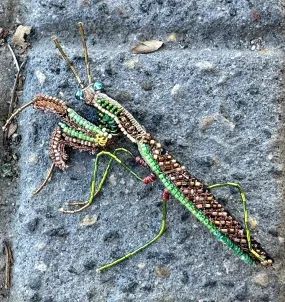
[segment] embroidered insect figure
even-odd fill
[[[79,212],[91,205],[94,199],[101,190],[114,161],[118,162],[138,180],[148,184],[157,180],[163,184],[164,190],[162,194],[163,206],[162,224],[159,233],[151,240],[141,247],[117,260],[99,268],[99,271],[109,268],[131,257],[149,246],[162,236],[166,226],[167,201],[171,196],[178,200],[222,242],[231,249],[236,255],[249,264],[261,264],[265,266],[271,266],[273,261],[256,240],[251,236],[248,224],[248,215],[245,195],[240,185],[236,183],[224,183],[207,186],[195,177],[168,152],[161,145],[122,105],[102,92],[104,86],[99,82],[92,83],[88,56],[83,27],[79,22],[79,27],[84,51],[86,70],[89,85],[85,87],[71,62],[55,37],[54,42],[60,53],[67,63],[74,75],[81,89],[76,94],[76,98],[97,109],[100,122],[98,126],[88,121],[66,105],[63,101],[53,97],[38,94],[33,100],[17,110],[7,121],[4,127],[5,130],[13,118],[26,108],[31,105],[36,109],[57,114],[61,119],[51,136],[49,152],[52,163],[47,176],[35,193],[39,193],[50,179],[54,167],[65,169],[68,156],[65,150],[66,145],[81,151],[98,152],[95,160],[94,177],[92,181],[90,197],[87,202],[77,202],[69,203],[69,209],[61,209],[63,213],[70,214]],[[211,190],[218,187],[234,187],[239,191],[243,205],[244,217],[244,227],[236,220],[230,214],[217,200],[212,194]],[[128,150],[121,148],[116,149],[113,153],[99,150],[106,149],[113,141],[114,137],[121,134],[137,145],[140,157],[136,157]],[[120,151],[129,154],[140,165],[150,170],[150,174],[143,179],[122,162],[117,155]],[[97,176],[99,161],[102,156],[106,156],[110,158],[106,169],[100,181],[97,181]]]

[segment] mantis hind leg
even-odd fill
[[[240,194],[243,205],[244,219],[244,224],[246,235],[248,246],[249,251],[258,259],[262,262],[265,260],[252,248],[251,237],[251,235],[248,222],[248,215],[247,204],[246,206],[247,200],[245,194],[240,184],[239,183],[235,183],[229,182],[227,183],[223,183],[215,184],[207,187],[210,189],[210,190],[215,188],[222,187],[233,187],[238,189]]]
[[[47,175],[43,182],[41,184],[33,193],[33,195],[35,195],[39,193],[45,186],[50,179],[51,179],[52,173],[54,169],[55,165],[53,162],[49,170],[48,171]]]
[[[166,228],[167,208],[167,199],[163,199],[163,206],[162,221],[160,230],[156,236],[151,240],[146,243],[137,249],[116,260],[101,267],[97,269],[97,273],[98,272],[105,270],[114,266],[130,258],[138,253],[142,251],[157,241],[163,234]]]
[[[69,203],[69,206],[82,206],[76,210],[66,210],[60,209],[64,213],[71,214],[79,212],[91,205],[94,199],[100,191],[102,187],[105,182],[110,171],[112,165],[114,161],[118,162],[122,166],[129,172],[137,179],[142,182],[145,180],[140,177],[132,170],[119,159],[116,155],[119,152],[123,152],[127,153],[136,159],[131,152],[123,148],[117,148],[113,153],[102,151],[98,154],[95,161],[94,174],[92,183],[91,188],[91,194],[89,200],[86,202],[79,202]],[[157,241],[163,234],[166,228],[167,204],[167,200],[169,199],[169,195],[164,192],[163,195],[163,206],[162,221],[160,229],[157,235],[152,239],[137,249],[116,260],[101,267],[96,270],[98,271],[102,271],[114,266],[130,258],[138,253],[142,251]],[[106,156],[111,157],[101,179],[97,188],[96,187],[96,183],[99,164],[99,161],[102,156]],[[148,178],[149,176],[145,177]]]
[[[94,199],[98,194],[101,190],[106,180],[111,168],[114,161],[118,163],[125,169],[129,172],[137,179],[140,181],[144,180],[140,177],[117,157],[116,154],[120,152],[128,153],[130,155],[135,159],[134,155],[129,151],[127,149],[121,148],[117,148],[113,153],[109,152],[103,151],[97,154],[95,161],[93,178],[91,186],[91,193],[89,198],[88,201],[80,202],[74,202],[68,203],[68,206],[80,206],[80,208],[73,210],[68,210],[60,209],[61,212],[67,214],[72,214],[77,213],[85,209],[91,205]],[[99,186],[96,186],[98,173],[99,164],[99,160],[100,160],[102,156],[106,156],[110,157],[109,161],[101,179],[98,185]]]

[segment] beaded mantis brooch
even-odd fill
[[[52,164],[44,181],[34,193],[39,193],[47,183],[50,178],[55,167],[65,170],[68,156],[65,150],[66,145],[81,151],[88,151],[94,154],[99,151],[95,160],[94,177],[92,181],[90,197],[87,202],[68,203],[69,209],[61,209],[62,213],[71,214],[80,212],[90,206],[97,195],[101,190],[114,161],[120,164],[138,180],[147,184],[158,180],[165,186],[162,194],[163,206],[162,224],[159,233],[151,240],[142,246],[115,261],[100,267],[99,271],[109,268],[133,256],[146,248],[156,241],[164,233],[166,226],[167,200],[172,196],[179,201],[199,220],[205,225],[214,236],[231,249],[240,258],[248,264],[261,264],[265,266],[273,265],[273,260],[250,234],[245,194],[240,184],[228,182],[207,186],[195,177],[169,153],[145,129],[123,106],[102,92],[104,86],[99,82],[92,83],[88,55],[82,22],[78,24],[84,51],[86,70],[89,85],[85,87],[71,62],[63,50],[57,39],[53,37],[55,45],[73,73],[81,89],[76,94],[76,98],[97,109],[100,123],[98,126],[90,122],[68,107],[65,102],[54,97],[39,94],[30,102],[15,111],[7,121],[3,129],[5,130],[12,120],[22,111],[30,105],[35,109],[53,113],[59,116],[61,120],[56,127],[51,137],[49,151]],[[244,227],[236,220],[230,214],[216,199],[212,194],[211,190],[218,187],[234,187],[239,191],[243,205],[244,219]],[[115,136],[122,134],[132,142],[137,145],[140,156],[136,157],[129,151],[123,148],[117,148],[113,153],[106,151],[100,151],[112,143]],[[129,154],[137,163],[151,171],[150,175],[143,178],[140,177],[125,164],[116,155],[121,152]],[[99,183],[97,181],[97,176],[99,160],[103,156],[109,157],[108,165]]]

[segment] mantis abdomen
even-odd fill
[[[138,144],[139,150],[143,158],[152,170],[164,185],[166,189],[171,195],[177,199],[193,213],[217,238],[234,251],[236,255],[249,264],[260,263],[264,265],[270,265],[274,262],[261,247],[259,243],[254,239],[250,235],[247,223],[247,213],[245,203],[246,202],[244,194],[240,187],[240,192],[244,202],[245,218],[245,231],[238,221],[233,218],[215,198],[209,190],[215,186],[207,187],[200,181],[189,173],[186,168],[176,161],[174,157],[163,149],[160,143],[149,136],[145,140],[145,142]],[[231,183],[223,184],[217,186],[227,185],[228,186],[232,185],[238,187],[238,184]]]

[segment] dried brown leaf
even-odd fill
[[[29,26],[24,26],[20,25],[16,30],[16,31],[13,37],[13,42],[14,44],[19,46],[24,49],[26,49],[28,45],[28,44],[25,40],[27,35],[29,35],[31,31],[32,28]]]
[[[9,138],[16,132],[17,128],[17,124],[11,123],[8,128],[8,130],[7,137]]]
[[[132,52],[136,54],[147,54],[158,50],[163,44],[163,42],[158,40],[148,40],[150,41],[145,41],[141,42],[137,45],[133,47],[132,48]]]

